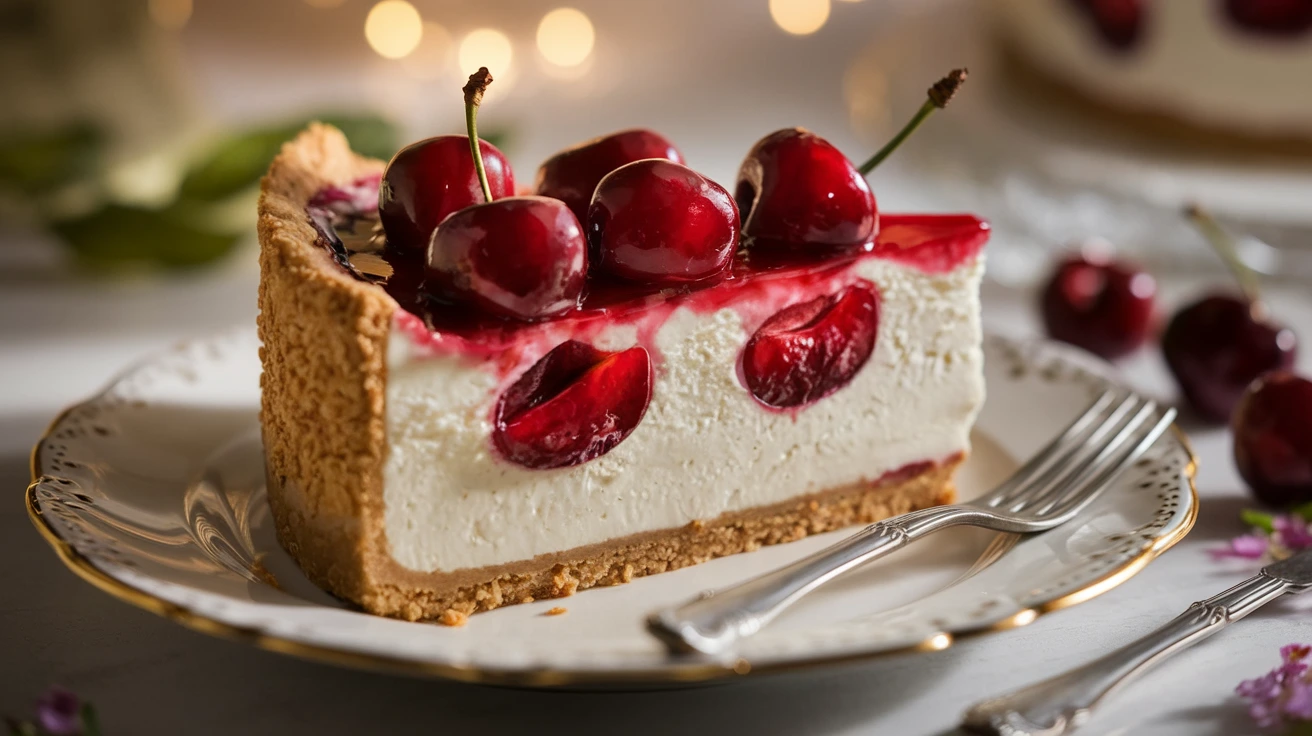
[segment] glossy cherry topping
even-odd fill
[[[1312,29],[1312,0],[1224,0],[1225,11],[1230,20],[1241,29],[1266,36],[1283,37],[1294,37],[1303,35]]]
[[[1129,354],[1144,344],[1152,333],[1156,287],[1156,282],[1150,275],[1128,264],[1115,262],[1105,254],[1091,251],[1062,260],[1054,271],[1040,299],[1041,312],[1048,335],[1053,338],[1082,348],[1109,360]]]
[[[683,156],[668,139],[650,130],[633,129],[618,132],[583,143],[557,153],[542,164],[537,173],[535,189],[537,194],[556,198],[565,202],[582,222],[586,222],[588,210],[597,185],[605,175],[626,164],[643,159],[660,158],[683,164]]]
[[[1234,456],[1239,472],[1257,498],[1268,505],[1281,508],[1312,502],[1312,420],[1312,381],[1286,372],[1275,372],[1257,380],[1247,389],[1238,405],[1232,421],[1234,436]]]
[[[606,454],[627,438],[644,416],[651,398],[652,370],[649,354],[639,345],[617,353],[605,353],[585,343],[569,340],[550,351],[507,388],[495,406],[493,442],[505,459],[532,469],[560,468],[581,464]]]
[[[420,141],[401,149],[387,165],[378,196],[379,213],[389,244],[422,252],[427,249],[434,230],[450,214],[467,206],[485,202],[471,154],[469,136],[445,135]],[[493,198],[509,197],[515,193],[513,173],[504,155],[488,142],[480,141],[481,152]]]
[[[878,224],[875,199],[864,177],[842,153],[823,138],[800,128],[778,130],[758,141],[749,152],[739,170],[735,196],[742,219],[742,233],[749,248],[819,249],[860,247],[874,239]]]
[[[588,216],[588,237],[597,272],[639,283],[670,285],[702,280],[719,274],[727,268],[738,241],[738,211],[726,190],[688,167],[662,159],[648,159],[627,164],[606,175],[597,187]]]
[[[452,302],[472,304],[492,315],[528,320],[557,316],[576,308],[583,290],[587,271],[587,248],[579,222],[560,200],[535,196],[505,198],[461,209],[442,222],[434,234],[427,260],[427,290]]]
[[[742,368],[745,382],[752,395],[764,405],[776,408],[794,408],[816,401],[846,385],[867,362],[875,348],[879,319],[879,300],[873,284],[858,282],[835,294],[821,296],[786,308],[766,320],[747,342],[742,355]]]

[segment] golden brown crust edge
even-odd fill
[[[374,587],[369,563],[386,556],[382,528],[382,467],[385,451],[384,417],[387,339],[395,302],[382,291],[352,279],[335,267],[328,253],[315,244],[316,235],[304,207],[318,190],[381,171],[382,163],[354,155],[342,133],[331,127],[315,124],[283,147],[262,183],[259,205],[260,270],[258,330],[262,345],[261,420],[269,479],[269,498],[280,542],[314,583],[340,596],[366,605]]]

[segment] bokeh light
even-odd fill
[[[404,0],[382,0],[370,10],[365,22],[365,36],[370,46],[381,56],[391,59],[402,58],[414,52],[422,40],[423,28],[422,19],[414,6]]]
[[[192,0],[149,0],[148,7],[148,12],[151,19],[160,26],[171,29],[179,29],[185,26],[192,14],[193,10]]]
[[[455,55],[454,41],[449,31],[437,22],[425,21],[422,26],[422,39],[415,51],[401,60],[401,64],[411,76],[423,80],[437,79],[450,69]]]
[[[795,35],[808,35],[822,28],[830,15],[830,0],[769,0],[769,9],[772,19],[782,30]]]
[[[563,67],[573,67],[583,63],[592,52],[595,41],[595,33],[592,23],[584,13],[576,9],[566,7],[552,10],[543,17],[537,29],[536,41],[539,52],[550,63]]]
[[[304,0],[305,3],[313,7],[326,9],[338,7],[344,4],[345,0]]]
[[[471,74],[481,67],[487,67],[496,80],[500,74],[508,73],[513,57],[512,47],[509,38],[499,30],[488,28],[480,28],[471,32],[462,39],[458,52],[458,63],[463,74]]]

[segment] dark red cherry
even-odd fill
[[[747,342],[742,355],[742,368],[747,388],[756,399],[767,406],[778,408],[798,407],[816,401],[847,385],[870,358],[876,343],[879,319],[879,300],[872,284],[863,282],[846,287],[835,294],[820,297],[787,307],[766,320]]]
[[[501,199],[465,208],[445,219],[434,233],[427,261],[425,288],[435,295],[455,302],[473,304],[490,314],[532,321],[576,309],[584,286],[587,269],[587,250],[581,227],[571,211],[561,201],[536,195]]]
[[[400,150],[387,165],[379,190],[379,213],[389,244],[422,251],[427,249],[434,230],[450,214],[462,208],[485,201],[470,150],[470,138],[459,135],[446,135],[419,141]],[[515,187],[511,167],[502,153],[489,143],[480,140],[481,152],[493,198],[513,196]]]
[[[864,177],[842,153],[823,138],[799,127],[777,131],[763,138],[753,146],[739,169],[735,197],[742,220],[742,235],[751,239],[749,247],[861,247],[873,240],[877,229],[877,213],[875,199]]]
[[[1098,31],[1101,38],[1111,47],[1118,50],[1127,50],[1135,46],[1141,37],[1144,24],[1145,9],[1143,0],[1073,0],[1077,7],[1085,13]]]
[[[537,173],[535,189],[537,194],[556,198],[565,202],[582,222],[586,222],[588,210],[597,185],[605,175],[626,164],[643,159],[658,158],[684,163],[683,156],[668,139],[650,130],[633,129],[618,132],[586,142],[558,152],[541,165]]]
[[[1230,20],[1241,29],[1268,36],[1297,36],[1312,30],[1312,0],[1224,0],[1224,9]]]
[[[1252,381],[1270,371],[1291,369],[1296,356],[1296,338],[1292,331],[1257,314],[1252,301],[1227,295],[1213,295],[1185,307],[1172,318],[1162,338],[1162,346],[1167,363],[1186,399],[1204,418],[1219,422],[1228,421],[1243,392]]]
[[[1152,332],[1156,284],[1150,275],[1127,264],[1114,262],[1108,257],[1090,252],[1068,258],[1059,263],[1041,295],[1041,311],[1048,335],[1054,339],[1075,345],[1109,360],[1129,354],[1144,344]]]
[[[626,164],[605,176],[596,189],[588,217],[588,238],[596,271],[631,281],[656,285],[668,285],[701,280],[723,272],[729,264],[738,241],[738,211],[727,190],[684,165],[661,159],[649,159]]]
[[[494,416],[493,442],[504,459],[535,470],[575,466],[606,454],[628,437],[643,417],[651,398],[652,370],[648,352],[639,345],[617,353],[605,353],[585,343],[570,340],[554,348],[513,383],[498,400]]]
[[[1232,422],[1234,437],[1234,456],[1239,472],[1257,499],[1272,507],[1285,507],[1312,502],[1312,382],[1287,372],[1275,372],[1258,379],[1246,390],[1237,407]]]

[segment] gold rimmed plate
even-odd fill
[[[258,341],[249,329],[190,343],[136,365],[95,397],[64,412],[35,448],[26,505],[36,526],[71,570],[116,597],[203,632],[243,640],[267,649],[348,666],[499,684],[530,686],[662,685],[718,680],[950,646],[956,638],[1024,625],[1043,613],[1087,600],[1127,579],[1189,531],[1197,512],[1192,455],[1181,433],[1170,433],[1073,523],[1027,539],[969,528],[948,532],[859,570],[815,593],[727,658],[671,657],[643,629],[646,612],[787,563],[848,533],[836,532],[560,599],[514,606],[474,616],[461,628],[396,621],[363,613],[313,587],[277,544],[267,506],[258,421]],[[963,498],[984,492],[1042,445],[1110,382],[1096,364],[1066,347],[991,337],[984,342],[988,399],[972,436],[973,452],[957,476]],[[556,606],[568,609],[561,615],[544,615]]]

